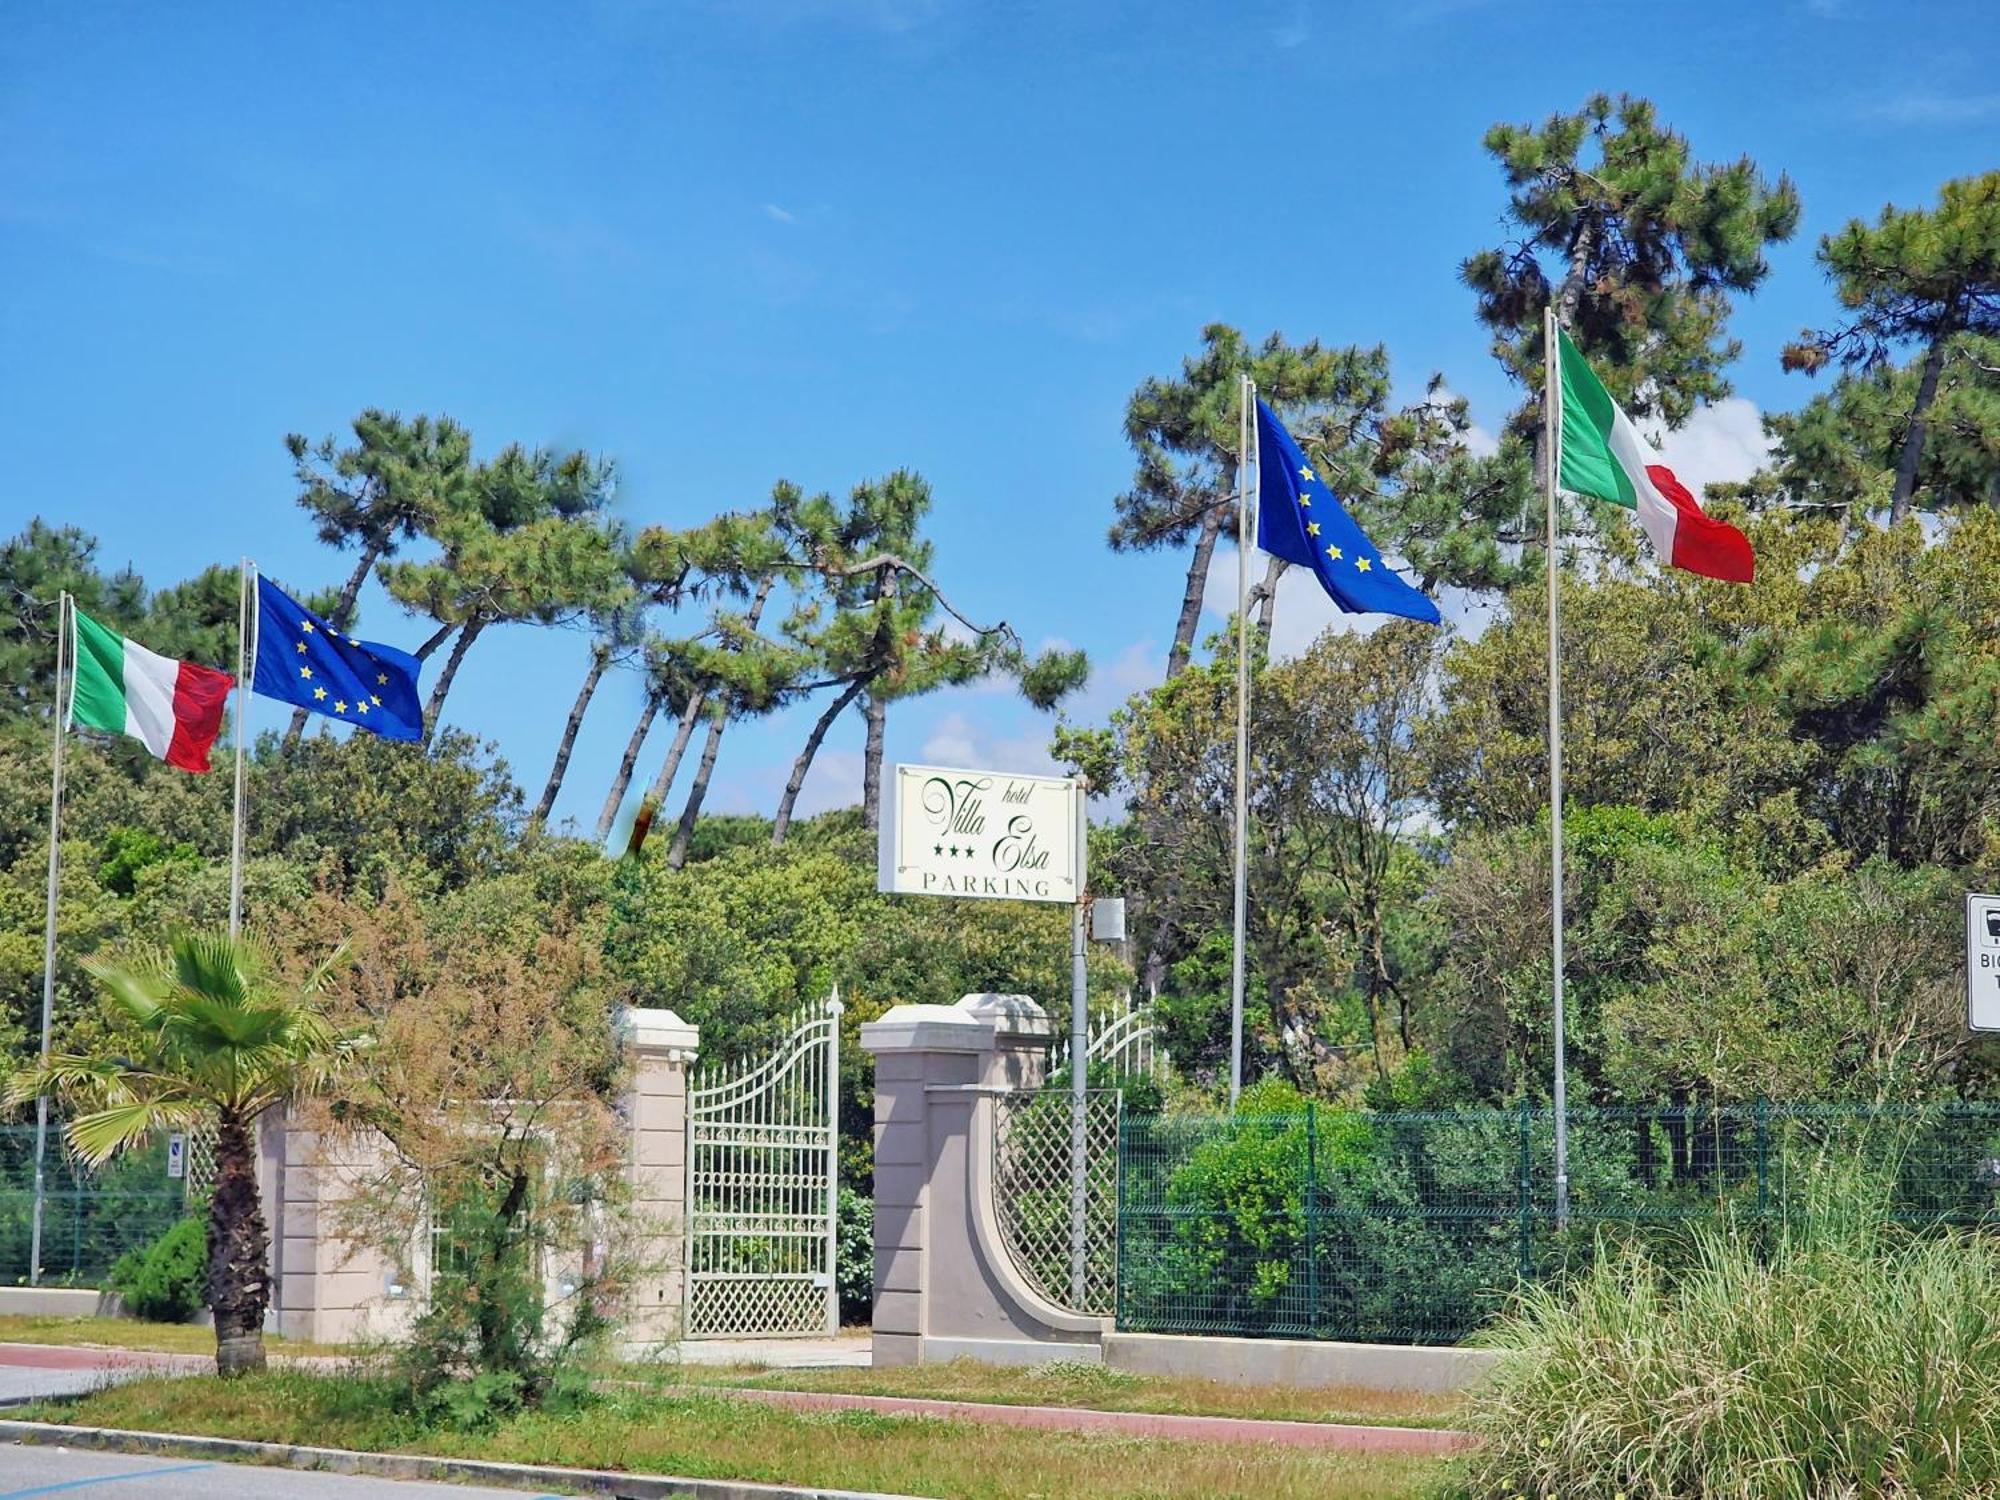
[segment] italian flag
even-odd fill
[[[75,666],[70,707],[70,723],[138,738],[154,756],[188,772],[209,771],[209,752],[218,734],[234,677],[218,670],[161,656],[114,632],[74,609]]]
[[[1560,374],[1560,485],[1565,489],[1635,510],[1658,555],[1676,567],[1721,580],[1748,583],[1754,576],[1754,556],[1748,540],[1737,528],[1707,516],[1692,494],[1611,397],[1563,330],[1558,327]]]

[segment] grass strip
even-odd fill
[[[1461,1398],[1350,1388],[1240,1386],[1209,1380],[1134,1375],[1080,1362],[1059,1362],[1026,1369],[1006,1368],[959,1359],[946,1364],[895,1369],[847,1368],[815,1370],[685,1369],[683,1378],[693,1385],[711,1384],[763,1389],[1075,1408],[1122,1412],[1419,1427],[1453,1426],[1465,1406]]]
[[[986,1427],[932,1419],[859,1412],[806,1413],[743,1403],[698,1387],[612,1394],[573,1410],[520,1414],[479,1432],[427,1426],[399,1410],[395,1386],[372,1374],[278,1370],[228,1383],[209,1377],[138,1379],[70,1401],[44,1403],[19,1414],[33,1420],[455,1457],[917,1494],[954,1500],[1411,1500],[1425,1493],[1444,1470],[1436,1460]]]

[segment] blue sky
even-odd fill
[[[1159,673],[1178,600],[1179,559],[1113,557],[1102,536],[1130,467],[1119,418],[1137,381],[1175,368],[1206,321],[1389,347],[1404,389],[1439,369],[1490,426],[1512,401],[1454,273],[1463,255],[1496,239],[1504,192],[1478,141],[1491,121],[1538,119],[1599,89],[1648,94],[1705,159],[1747,154],[1800,185],[1805,223],[1761,295],[1737,313],[1739,402],[1701,417],[1668,456],[1712,479],[1754,462],[1757,411],[1798,404],[1812,387],[1776,367],[1779,344],[1831,308],[1810,253],[1819,233],[1888,202],[1930,202],[1942,180],[2000,164],[2000,52],[1990,4],[1791,0],[1650,6],[1432,0],[1372,4],[919,0],[587,0],[565,5],[12,6],[0,43],[0,527],[40,514],[86,527],[158,585],[248,552],[272,575],[312,586],[345,574],[294,507],[283,433],[337,431],[364,404],[453,414],[488,453],[508,440],[584,446],[617,460],[626,516],[675,524],[758,502],[778,476],[833,491],[905,464],[934,481],[940,578],[970,613],[1089,648],[1099,670],[1080,712],[1093,717]],[[496,739],[531,794],[539,790],[586,656],[582,635],[491,633],[469,657],[446,716]],[[1047,724],[1003,693],[975,688],[896,710],[890,757],[1037,765]],[[814,708],[730,731],[711,807],[769,810]],[[593,704],[557,813],[592,821],[639,697],[621,680]],[[832,735],[806,799],[821,807],[858,797],[859,718]],[[371,589],[362,633],[413,645],[426,632]],[[1285,595],[1294,637],[1319,620]]]

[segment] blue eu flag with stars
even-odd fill
[[[341,635],[320,617],[260,576],[257,581],[257,636],[252,688],[256,693],[349,723],[388,739],[417,742],[423,738],[423,713],[418,689],[419,661],[397,648]]]
[[[1311,571],[1343,612],[1391,614],[1436,623],[1441,619],[1437,604],[1390,569],[1268,406],[1257,400],[1259,497],[1256,544],[1266,552]]]

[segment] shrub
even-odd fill
[[[207,1258],[206,1227],[200,1217],[184,1217],[148,1246],[128,1250],[112,1267],[108,1281],[123,1299],[126,1309],[140,1319],[163,1322],[186,1322],[206,1305]]]
[[[1475,1422],[1486,1440],[1465,1470],[1468,1495],[1732,1496],[1750,1500],[1798,1500],[1827,1495],[1920,1496],[1935,1500],[1993,1494],[2000,1485],[2000,1248],[1980,1232],[1900,1230],[1864,1198],[1833,1214],[1823,1202],[1763,1257],[1755,1235],[1712,1225],[1694,1231],[1694,1262],[1671,1275],[1641,1246],[1607,1257],[1565,1287],[1531,1288],[1488,1340],[1507,1352],[1494,1377],[1475,1398]]]
[[[872,1315],[874,1279],[873,1230],[873,1200],[843,1185],[838,1194],[835,1272],[842,1324],[865,1323]]]

